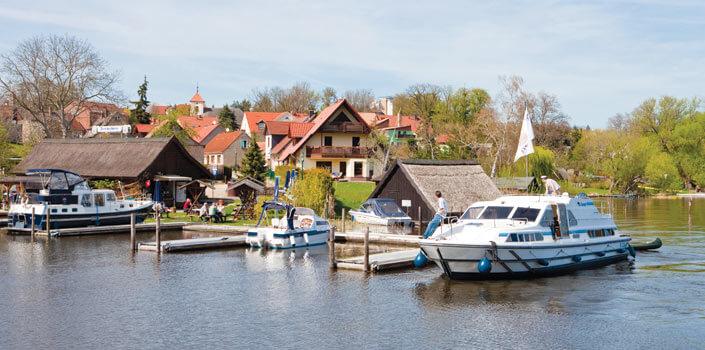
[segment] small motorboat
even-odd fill
[[[652,250],[656,250],[662,247],[662,243],[661,239],[657,237],[653,241],[647,242],[632,242],[631,244],[634,249],[638,251]]]
[[[316,215],[312,209],[300,207],[294,207],[285,203],[274,201],[266,201],[262,207],[262,213],[258,221],[257,227],[247,232],[246,243],[252,247],[262,248],[281,249],[316,246],[327,243],[330,230],[330,226],[328,221]],[[269,211],[279,212],[280,210],[284,215],[280,218],[274,217],[269,220],[269,225],[263,226],[268,221],[266,217]]]
[[[117,198],[114,191],[105,189],[93,190],[81,176],[72,172],[58,169],[31,169],[27,172],[27,176],[37,176],[41,178],[42,188],[38,193],[27,194],[15,203],[12,203],[8,215],[8,227],[18,229],[29,229],[32,225],[32,212],[34,208],[34,224],[36,229],[46,229],[47,214],[49,214],[50,229],[94,226],[130,224],[132,213],[136,213],[136,222],[141,224],[151,210],[153,204],[152,200],[121,200]]]
[[[601,214],[588,197],[583,194],[571,198],[566,194],[562,196],[508,196],[485,202],[478,202],[470,206],[455,223],[441,225],[429,238],[419,241],[423,254],[438,265],[450,279],[460,279],[525,278],[556,275],[589,268],[603,266],[628,259],[628,255],[635,256],[634,248],[630,246],[630,237],[620,233],[610,215]]]
[[[393,199],[387,198],[371,198],[364,202],[358,210],[351,210],[349,213],[354,221],[365,224],[393,226],[393,225],[404,226],[410,226],[412,223],[412,219],[405,213],[402,210]]]

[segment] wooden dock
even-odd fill
[[[396,251],[374,254],[370,254],[369,259],[370,271],[377,272],[381,271],[413,267],[413,262],[419,252],[419,249],[409,249],[407,250]],[[359,256],[355,257],[347,258],[337,260],[336,264],[338,269],[347,269],[364,271],[364,256]]]
[[[196,250],[217,249],[246,246],[245,235],[239,236],[228,236],[201,238],[185,239],[162,241],[160,243],[163,252],[179,252]],[[138,244],[138,250],[143,251],[151,251],[156,252],[157,248],[156,242],[144,242]]]
[[[382,233],[377,233],[369,232],[369,243],[416,247],[419,247],[419,242],[422,236],[412,235],[388,234]],[[350,242],[363,243],[365,234],[364,232],[337,232],[336,230],[335,235],[336,242],[343,242],[341,243]]]
[[[50,231],[50,235],[54,237],[75,236],[110,234],[119,234],[130,233],[130,224],[125,225],[116,225],[98,226],[58,229],[54,229]],[[161,230],[178,230],[189,224],[186,222],[172,222],[170,223],[160,223]],[[154,232],[156,228],[156,223],[136,224],[136,231],[141,232],[149,231]],[[31,235],[31,229],[21,228],[23,229],[8,227],[7,229],[8,233],[16,235]],[[35,231],[35,235],[42,236],[46,236],[47,234],[46,230],[41,230],[39,229]]]
[[[212,233],[219,234],[242,234],[247,232],[251,227],[245,226],[214,225],[198,224],[188,225],[183,227],[183,231],[186,232]]]

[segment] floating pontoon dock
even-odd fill
[[[162,252],[173,252],[197,250],[214,249],[245,246],[246,243],[244,234],[239,236],[227,236],[203,238],[186,239],[162,241],[161,244]],[[156,242],[145,242],[143,243],[139,243],[138,250],[145,251],[156,251],[157,249]]]
[[[369,232],[369,243],[380,244],[387,244],[403,246],[419,247],[419,242],[422,236],[412,235],[389,234],[381,233],[377,233]],[[364,232],[336,232],[335,233],[336,242],[346,243],[347,242],[355,242],[360,243],[364,242]]]
[[[239,226],[217,225],[196,224],[192,224],[183,227],[183,231],[186,232],[214,233],[219,234],[242,234],[247,232],[251,227],[245,226]]]
[[[97,235],[102,234],[129,233],[131,226],[128,224],[126,225],[118,225],[96,226],[74,228],[54,229],[50,230],[50,235],[58,237],[71,236]],[[172,222],[168,223],[161,223],[160,226],[161,230],[175,230],[180,229],[189,224],[186,222]],[[136,231],[140,232],[149,231],[155,231],[156,227],[156,223],[135,224]],[[31,235],[31,229],[25,228],[19,228],[7,227],[7,229],[10,234],[22,235]],[[47,232],[38,228],[35,232],[35,235],[46,236]]]
[[[396,251],[374,254],[369,254],[369,260],[370,270],[375,272],[394,269],[407,268],[413,266],[413,262],[419,252],[419,249],[407,249],[409,250]],[[355,257],[347,258],[337,260],[337,268],[342,269],[347,269],[364,271],[364,256],[359,256]]]

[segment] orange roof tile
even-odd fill
[[[243,134],[243,131],[234,131],[230,132],[225,132],[218,135],[213,138],[205,147],[204,153],[208,154],[211,153],[223,153],[234,142]]]
[[[282,112],[244,112],[244,118],[248,125],[249,129],[251,133],[260,133],[257,127],[257,123],[261,121],[272,121],[282,114]]]
[[[135,129],[137,133],[144,133],[146,134],[153,130],[155,126],[154,124],[135,124]]]
[[[313,123],[292,123],[289,128],[289,136],[292,138],[296,139],[304,137],[309,130],[316,124]]]
[[[281,152],[288,144],[292,142],[292,140],[290,137],[286,136],[281,140],[272,148],[271,153],[273,154],[277,154]]]
[[[289,130],[290,124],[297,124],[293,122],[275,121],[265,121],[265,133],[271,135],[289,135]]]
[[[197,91],[193,96],[190,101],[191,102],[205,102],[205,100],[203,99],[198,91],[197,89]]]

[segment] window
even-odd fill
[[[116,198],[114,193],[108,193],[106,196],[106,198],[108,202],[112,202],[116,201]]]
[[[354,166],[354,175],[355,177],[359,177],[363,176],[363,163],[361,162],[353,162]]]
[[[76,212],[79,210],[76,208],[72,208],[72,212]]]
[[[247,140],[243,140],[241,141],[240,142],[240,148],[242,149],[246,149],[247,147]]]
[[[538,215],[540,210],[539,209],[518,207],[512,216],[513,219],[525,219],[529,222],[531,222],[535,221]]]
[[[91,195],[89,194],[83,194],[81,198],[81,205],[84,207],[90,207],[92,206]]]
[[[346,162],[342,161],[339,164],[339,171],[341,175],[341,176],[345,177],[347,172],[347,166]]]
[[[359,147],[360,145],[360,137],[352,137],[352,146],[355,147]]]
[[[62,207],[61,212],[64,213],[68,212],[68,209],[67,208],[63,208]]]
[[[464,220],[473,219],[478,219],[480,214],[484,208],[485,207],[469,207],[461,217],[460,219],[466,219]]]
[[[588,236],[591,238],[595,238],[607,236],[605,231],[610,231],[606,229],[598,229],[596,230],[588,230]]]
[[[480,219],[507,219],[513,208],[513,207],[490,206],[485,209],[485,211],[481,214]]]
[[[526,242],[541,241],[543,240],[543,236],[541,233],[537,232],[532,232],[534,233],[515,233],[509,234],[506,240],[506,242]]]
[[[95,206],[105,206],[105,199],[104,194],[100,193],[98,193],[94,195]]]
[[[333,140],[332,136],[324,136],[323,145],[326,146],[332,146]]]
[[[324,161],[317,161],[316,164],[316,168],[321,168],[326,169],[329,171],[333,170],[332,169],[332,162]]]
[[[569,226],[577,226],[578,223],[577,220],[573,214],[572,211],[568,210],[568,214]]]

